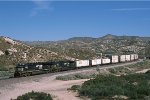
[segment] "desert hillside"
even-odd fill
[[[0,65],[2,66],[6,66],[6,67],[10,66],[15,65],[18,63],[29,62],[33,62],[48,61],[52,60],[69,59],[69,60],[73,59],[61,54],[61,55],[56,52],[50,51],[50,50],[38,47],[28,46],[30,45],[25,44],[20,41],[15,40],[10,38],[1,36],[0,39]]]
[[[57,41],[20,41],[6,37],[2,36],[0,38],[0,65],[3,66],[8,66],[6,67],[13,65],[14,67],[17,63],[30,62],[39,62],[43,61],[60,60],[65,59],[69,60],[82,59],[90,59],[100,57],[102,53],[103,55],[101,56],[105,56],[105,54],[123,54],[138,53],[140,58],[141,57],[147,56],[150,54],[149,51],[150,45],[149,47],[150,41],[149,43],[150,39],[149,37],[127,36],[117,36],[109,34],[107,35],[99,38],[85,37],[74,37],[67,40]]]
[[[71,57],[79,59],[86,59],[93,58],[99,56],[101,56],[101,53],[106,54],[118,54],[137,53],[141,56],[139,57],[144,57],[145,55],[145,47],[147,47],[149,43],[150,39],[149,37],[128,36],[117,36],[109,34],[107,35],[99,38],[85,37],[74,37],[67,40],[59,41],[51,42],[53,41],[31,41],[25,42],[26,44],[37,47],[43,47],[48,49],[52,51],[56,51],[60,54],[62,54],[62,53]]]

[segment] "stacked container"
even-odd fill
[[[135,54],[131,54],[130,58],[131,56],[131,61],[134,61],[135,57]]]
[[[126,60],[126,55],[120,55],[120,59],[119,57],[120,61],[121,62],[125,62]]]
[[[76,61],[76,67],[84,67],[89,66],[89,60],[80,60]]]
[[[130,61],[130,55],[126,55],[126,61]]]
[[[138,54],[134,54],[134,59],[137,60],[138,58]]]
[[[101,63],[101,59],[93,59],[92,61],[91,59],[92,65],[93,66],[100,65]]]
[[[119,56],[117,55],[112,55],[111,59],[111,63],[118,63],[119,61]]]
[[[119,56],[117,55],[106,55],[106,57],[110,58],[112,64],[113,63],[118,63],[119,61]]]
[[[102,60],[102,64],[110,64],[111,60],[108,58],[103,58]]]

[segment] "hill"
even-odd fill
[[[20,41],[14,40],[10,38],[1,36],[0,39],[0,67],[3,66],[9,67],[10,65],[14,66],[18,63],[27,62],[37,62],[46,61],[55,60],[68,59],[70,60],[74,58],[71,58],[61,54],[61,55],[56,52],[54,52],[44,48],[38,47],[28,46],[30,45],[25,44]]]
[[[150,38],[148,37],[128,36],[117,36],[109,34],[108,35],[101,37],[97,38],[87,37],[74,37],[67,40],[55,41],[21,41],[2,36],[0,38],[0,66],[5,66],[16,65],[17,63],[28,62],[37,62],[55,60],[60,60],[65,59],[69,60],[82,59],[91,59],[96,58],[101,56],[101,53],[105,56],[104,54],[120,54],[137,53],[141,56],[139,57],[144,57],[145,55],[145,48],[150,45]],[[147,49],[149,52],[149,47]]]
[[[24,42],[26,43],[33,46],[37,47],[41,47],[46,48],[52,51],[56,51],[61,54],[63,53],[64,54],[74,58],[81,59],[86,59],[95,58],[99,56],[100,56],[101,53],[106,54],[110,53],[113,54],[122,54],[133,53],[137,53],[141,56],[139,57],[144,57],[145,55],[145,48],[150,40],[150,37],[129,36],[117,36],[109,34],[108,35],[101,37],[97,38],[87,37],[74,37],[67,40],[53,42],[49,41],[44,41]]]

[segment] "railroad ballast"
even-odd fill
[[[106,55],[106,57],[102,58],[86,60],[67,61],[56,61],[46,62],[42,62],[30,63],[18,64],[15,69],[15,73],[14,75],[15,77],[24,76],[37,75],[35,74],[50,73],[64,71],[77,69],[80,68],[88,67],[99,66],[103,65],[108,64],[120,63],[125,62],[138,60],[138,54],[130,54],[126,55]]]

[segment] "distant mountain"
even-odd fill
[[[117,38],[117,36],[109,34],[106,35],[102,37],[99,38],[103,39],[113,39]]]
[[[95,58],[101,55],[98,55],[102,53],[105,54],[121,54],[134,53],[138,53],[142,56],[144,56],[145,48],[146,44],[147,46],[148,41],[150,41],[150,37],[129,36],[119,36],[108,34],[102,37],[97,38],[87,37],[74,37],[67,40],[61,41],[52,42],[48,41],[43,41],[39,43],[39,41],[37,42],[34,41],[34,43],[32,42],[27,44],[31,44],[37,47],[41,47],[49,49],[49,50],[58,52],[59,54],[63,54],[62,53],[68,56],[79,59],[86,59]]]
[[[70,41],[81,41],[90,42],[96,39],[97,38],[87,37],[74,37],[67,40]]]

